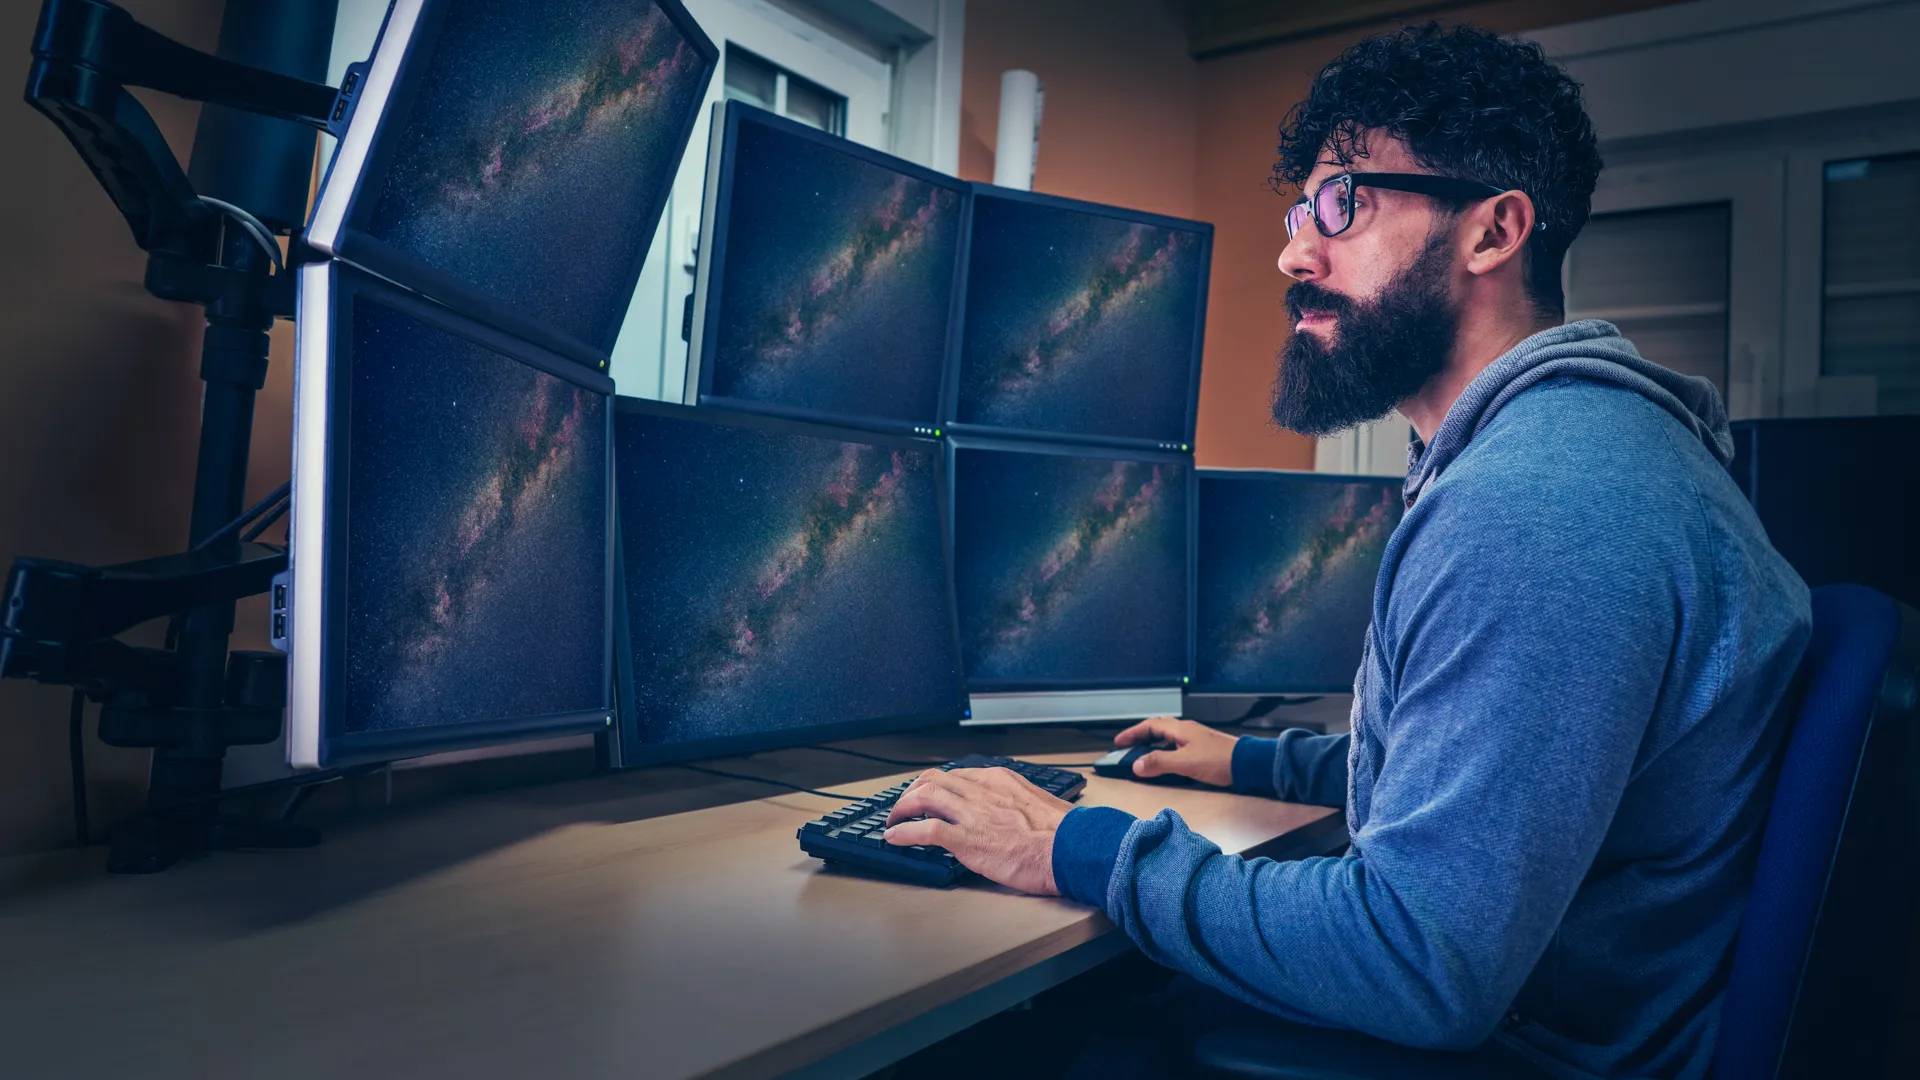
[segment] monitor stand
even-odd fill
[[[1067,723],[1141,719],[1158,716],[1179,716],[1182,708],[1182,690],[1177,686],[1161,688],[995,693],[974,693],[970,695],[971,718],[961,722],[967,726],[1039,723]]]

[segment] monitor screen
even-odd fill
[[[561,13],[552,5],[513,0],[398,0],[383,32],[364,90],[316,209],[312,243],[515,334],[587,350],[597,364],[612,348],[714,66],[715,49],[675,0],[572,0]]]
[[[1192,442],[1212,226],[982,186],[975,188],[953,421],[971,428],[995,428],[1072,438],[1102,438],[1182,449]]]
[[[1198,549],[1198,644],[1194,692],[1264,694],[1347,691],[1352,687],[1372,613],[1373,592],[1387,540],[1403,516],[1400,479],[1259,470],[1203,470],[1199,476]]]
[[[313,332],[333,339],[316,358],[303,335],[296,417],[303,436],[295,483],[293,653],[319,649],[320,680],[314,687],[321,745],[301,765],[387,757],[569,728],[604,727],[610,717],[611,519],[608,390],[604,378],[332,265],[303,270],[303,316],[321,301],[304,293],[333,291],[332,316]],[[318,434],[319,467],[309,460]]]
[[[622,758],[625,764],[810,741],[961,719],[965,708],[944,546],[939,443],[929,440],[855,433],[791,421],[620,398],[615,437],[624,585]]]
[[[726,106],[722,166],[710,176],[712,264],[706,269],[697,375],[699,399],[870,427],[905,429],[937,425],[967,196],[965,183],[738,103]]]
[[[954,442],[954,574],[968,686],[981,691],[1182,685],[1190,669],[1190,462],[1176,455],[1108,455],[1092,450],[968,440]]]

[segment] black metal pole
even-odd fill
[[[205,384],[189,536],[195,546],[240,513],[244,501],[256,393],[265,385],[272,314],[265,305],[264,285],[271,270],[271,257],[246,230],[229,220],[221,243],[220,264],[243,274],[249,284],[208,305],[200,375]],[[210,104],[202,109],[188,175],[198,193],[234,204],[260,218],[271,231],[286,232],[303,221],[312,175],[316,133],[309,127]],[[220,716],[235,608],[231,602],[196,609],[187,616],[179,640],[184,728],[169,745],[155,748],[150,778],[149,807],[185,815],[189,830],[212,822],[225,749]],[[216,54],[222,58],[313,81],[325,79],[338,0],[228,0]]]

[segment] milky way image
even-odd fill
[[[956,419],[962,423],[1070,434],[1180,441],[1187,438],[1195,339],[1207,247],[1203,234],[983,194],[974,203]]]
[[[868,162],[817,142],[746,120],[738,126],[723,272],[720,276],[711,394],[833,415],[932,424],[937,420],[964,199],[956,181],[946,187]]]
[[[594,346],[609,345],[631,301],[632,272],[654,235],[658,206],[678,167],[680,149],[705,85],[706,61],[651,0],[573,0],[563,10],[522,0],[462,0],[449,5],[425,75],[380,186],[367,231],[400,251],[476,288],[497,302]]]
[[[1199,494],[1196,688],[1253,692],[1338,691],[1350,687],[1358,667],[1385,543],[1402,517],[1401,483],[1392,479],[1349,481],[1300,473],[1254,472],[1201,476]]]
[[[1187,673],[1187,531],[1188,465],[1169,461],[1133,461],[960,446],[955,464],[955,577],[964,661],[971,684],[1061,681],[1144,680],[1163,677],[1173,686]]]
[[[942,554],[935,443],[902,441],[899,447],[707,422],[688,409],[673,417],[621,411],[616,417],[616,462],[639,741],[652,744],[752,735],[830,723],[958,711],[965,703]]]
[[[360,732],[605,710],[608,609],[607,398],[360,297],[353,309],[349,459],[347,466],[345,728]]]

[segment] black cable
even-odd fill
[[[682,763],[678,767],[719,777],[765,784],[844,802],[857,802],[867,800],[871,795],[854,795],[825,791],[770,778],[734,773],[702,766]]]
[[[928,760],[916,761],[890,758],[850,749],[825,745],[804,745],[796,748],[832,752],[886,764],[905,767],[928,766],[935,766],[943,764],[950,759]]]
[[[194,552],[202,551],[233,536],[263,514],[268,516],[242,539],[246,541],[254,540],[289,510],[291,482],[287,481],[275,489],[267,496],[224,525],[192,548]],[[163,647],[170,650],[177,648],[180,633],[184,625],[185,613],[176,613],[169,617]]]
[[[72,691],[69,722],[69,751],[76,847],[84,848],[89,844],[91,836],[84,757],[84,694],[77,688]]]
[[[200,551],[232,537],[256,518],[266,513],[290,494],[291,486],[290,480],[274,489],[270,494],[193,546],[192,551]]]
[[[257,539],[286,514],[290,508],[290,498],[281,501],[269,512],[246,531],[242,536],[242,541],[251,542]]]

